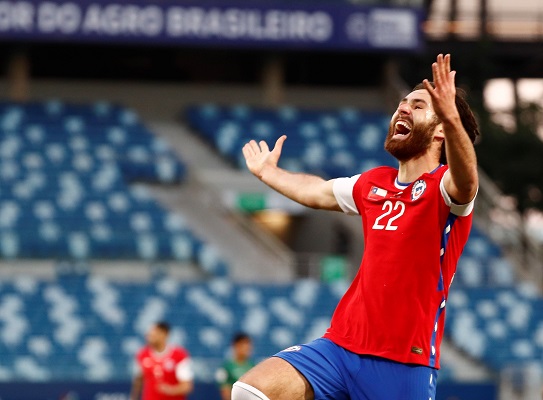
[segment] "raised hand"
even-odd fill
[[[458,113],[455,102],[456,89],[455,84],[455,79],[456,71],[451,71],[450,61],[451,57],[450,54],[445,55],[439,54],[436,61],[432,64],[433,80],[435,85],[435,89],[426,78],[423,82],[426,89],[429,93],[432,99],[434,111],[438,118],[442,121],[447,121],[458,116]]]
[[[245,144],[242,150],[248,168],[253,174],[259,178],[262,178],[262,172],[266,166],[276,167],[281,154],[283,144],[286,139],[286,135],[282,135],[276,142],[274,148],[270,151],[266,141],[260,141],[258,144],[255,140],[251,140],[249,143]]]
[[[444,187],[448,194],[459,204],[467,204],[472,201],[477,191],[478,180],[476,156],[472,142],[464,128],[456,103],[455,71],[451,71],[449,54],[445,55],[439,54],[436,61],[432,66],[434,88],[427,79],[423,81],[425,87],[431,96],[434,112],[441,121],[446,144],[445,148],[449,170],[444,176]]]

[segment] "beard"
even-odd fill
[[[413,126],[408,138],[401,140],[393,139],[395,131],[395,122],[390,124],[388,133],[384,145],[385,150],[401,162],[405,162],[414,159],[418,158],[425,154],[430,147],[433,141],[434,131],[439,123],[437,119],[424,125]]]

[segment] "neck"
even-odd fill
[[[234,356],[234,360],[239,363],[242,363],[246,361],[246,357],[240,356]]]
[[[413,160],[409,160],[405,162],[400,162],[399,166],[398,175],[398,180],[402,183],[411,183],[423,174],[430,172],[437,168],[439,166],[439,162],[434,159],[436,158],[425,155],[421,157]]]
[[[154,351],[158,353],[162,353],[166,348],[167,347],[166,344],[158,344],[150,347],[154,350],[152,351]]]

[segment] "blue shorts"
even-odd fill
[[[355,354],[339,346],[327,339],[321,338],[307,344],[291,347],[274,355],[283,359],[295,367],[307,380],[312,386],[316,400],[325,399],[350,400],[435,400],[437,375],[437,370],[431,367],[409,364],[404,364],[373,356]]]

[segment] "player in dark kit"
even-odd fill
[[[231,349],[232,353],[230,359],[226,360],[216,374],[216,378],[220,388],[221,396],[222,400],[230,400],[231,396],[232,386],[240,377],[254,366],[254,364],[251,359],[253,345],[250,336],[242,331],[234,335],[231,342]]]
[[[266,184],[286,196],[309,207],[361,215],[365,244],[365,252],[357,275],[335,310],[330,327],[322,337],[308,344],[291,347],[264,361],[248,372],[233,386],[232,400],[362,399],[367,400],[434,400],[447,297],[459,258],[471,230],[473,205],[478,188],[477,166],[473,143],[479,133],[475,119],[463,96],[455,87],[455,71],[450,70],[450,55],[439,55],[432,67],[434,83],[425,80],[403,99],[392,117],[384,148],[399,160],[399,168],[380,167],[352,177],[326,180],[311,175],[290,173],[278,167],[277,163],[286,137],[279,138],[271,152],[265,142],[250,141],[242,150],[249,170]]]

